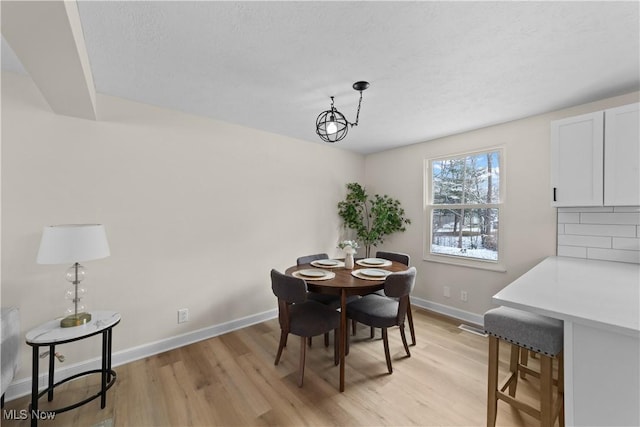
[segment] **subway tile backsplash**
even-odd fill
[[[572,257],[634,263],[640,264],[640,207],[594,207],[558,208],[558,222],[557,255]]]

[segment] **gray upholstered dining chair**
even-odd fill
[[[347,304],[347,317],[369,326],[381,328],[387,366],[389,374],[393,372],[389,349],[387,329],[393,326],[399,326],[402,340],[407,356],[411,357],[405,334],[404,323],[409,304],[409,295],[413,289],[415,284],[416,270],[414,266],[404,271],[392,273],[386,277],[384,290],[385,296],[373,293]]]
[[[322,294],[316,292],[308,291],[307,298],[325,305],[335,310],[337,310],[340,306],[340,297],[336,295]],[[318,254],[308,255],[297,258],[296,265],[298,266],[310,263],[317,260],[330,259],[326,253],[320,253]],[[324,342],[325,346],[329,346],[329,336],[327,332],[324,336]],[[312,343],[311,337],[309,340],[309,347]]]
[[[308,299],[316,301],[329,306],[335,310],[337,310],[340,306],[340,297],[336,295],[322,294],[315,292],[308,292]],[[314,261],[319,260],[330,259],[326,253],[320,253],[318,254],[308,255],[297,258],[296,266],[298,266],[310,263]]]
[[[277,366],[287,342],[287,338],[290,333],[301,337],[298,386],[302,388],[304,373],[307,340],[311,337],[327,333],[333,330],[335,335],[334,342],[334,364],[338,365],[338,355],[337,348],[340,320],[340,313],[323,304],[307,299],[308,292],[306,282],[302,279],[285,275],[272,268],[271,273],[272,291],[278,299],[279,321],[281,329],[281,334],[275,362]]]
[[[408,254],[396,252],[378,251],[377,250],[376,255],[377,258],[385,259],[401,263],[405,265],[409,266],[410,262],[410,257]],[[411,337],[412,341],[412,345],[415,346],[416,344],[415,332],[414,327],[410,299],[409,300],[409,304],[407,310],[407,318]],[[385,295],[383,290],[380,290],[374,293],[384,296]],[[371,338],[374,338],[374,332],[375,328],[371,327]],[[355,327],[354,329],[354,335],[355,333]]]

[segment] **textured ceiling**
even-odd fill
[[[334,145],[365,154],[415,143],[637,90],[640,86],[640,2],[626,2],[162,2],[79,1],[78,6],[96,92],[214,118],[321,144],[315,132],[315,118],[330,106],[329,96],[335,96],[336,108],[354,122],[359,94],[350,87],[355,81],[368,80],[372,86],[364,92],[359,126],[352,128],[346,138]],[[20,63],[3,40],[2,68],[21,72]]]

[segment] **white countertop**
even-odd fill
[[[636,337],[640,337],[640,265],[636,264],[553,256],[547,258],[496,294],[493,299],[497,304],[517,308],[560,319],[566,320]]]

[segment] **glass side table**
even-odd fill
[[[85,404],[101,396],[101,408],[106,407],[106,392],[115,383],[116,373],[111,367],[112,330],[121,320],[120,314],[114,311],[91,311],[92,318],[90,322],[80,326],[61,328],[59,320],[53,320],[43,324],[27,332],[25,339],[27,344],[32,347],[32,395],[29,413],[31,417],[31,426],[35,427],[42,415],[38,408],[38,401],[46,392],[49,401],[53,401],[53,393],[55,387],[82,376],[101,373],[101,386],[99,392],[79,402],[59,409],[47,410],[45,416],[65,412]],[[96,335],[102,333],[102,347],[101,368],[78,373],[54,384],[54,368],[55,346],[81,340]],[[42,391],[38,391],[39,361],[39,347],[48,347],[49,357],[48,387]]]

